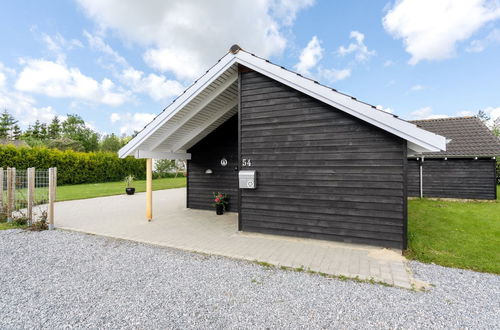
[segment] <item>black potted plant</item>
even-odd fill
[[[214,207],[215,205],[217,215],[222,215],[226,209],[228,204],[229,196],[223,193],[217,192],[216,194],[214,191],[213,195]]]
[[[135,179],[134,176],[131,175],[127,175],[124,180],[127,185],[126,189],[125,190],[128,196],[129,195],[134,195],[135,191],[135,188],[133,187],[131,187],[134,180]]]

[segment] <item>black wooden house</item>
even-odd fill
[[[212,209],[211,202],[212,192],[223,192],[230,195],[230,210],[239,213],[238,230],[377,245],[399,248],[406,248],[408,154],[445,151],[446,142],[445,138],[330,88],[233,46],[227,54],[149,124],[119,152],[121,158],[130,155],[140,158],[188,159],[187,208]]]
[[[457,117],[453,118],[434,119],[413,121],[411,122],[424,129],[446,137],[449,141],[447,145],[446,151],[424,153],[410,157],[408,161],[408,196],[415,197],[454,198],[463,199],[496,199],[496,157],[500,155],[500,141],[485,125],[478,117]]]

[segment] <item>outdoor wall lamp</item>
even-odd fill
[[[205,172],[205,174],[213,174],[213,171],[210,169],[206,169]]]

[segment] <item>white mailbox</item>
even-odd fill
[[[254,170],[240,170],[239,173],[239,188],[242,189],[255,189],[256,187],[256,171]]]

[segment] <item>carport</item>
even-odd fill
[[[444,137],[427,131],[374,107],[245,51],[236,45],[223,57],[119,151],[120,157],[131,156],[148,159],[147,173],[148,183],[146,214],[148,220],[152,220],[152,159],[188,159],[188,175],[186,205],[192,209],[211,209],[211,194],[218,191],[231,194],[230,210],[238,212],[238,230],[243,231],[364,244],[405,249],[407,241],[407,155],[446,150],[446,141]]]

